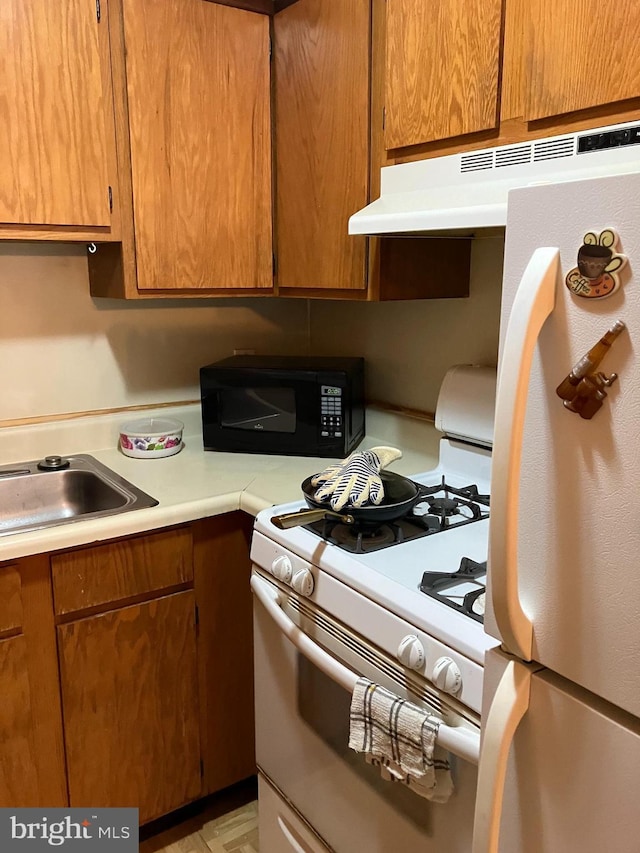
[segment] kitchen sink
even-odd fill
[[[21,532],[32,531],[81,520],[105,517],[157,505],[158,501],[143,492],[89,455],[80,454],[67,457],[49,456],[41,460],[0,466],[0,536]]]

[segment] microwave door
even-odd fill
[[[247,388],[226,388],[219,392],[220,402],[220,418],[222,427],[242,430],[276,432],[293,434],[296,430],[296,406],[295,393],[292,388],[282,387]]]

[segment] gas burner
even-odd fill
[[[480,622],[484,622],[487,562],[478,563],[468,557],[463,557],[458,570],[454,573],[433,572],[425,571],[419,587],[422,592]]]
[[[449,517],[459,512],[458,507],[460,506],[461,502],[453,498],[443,497],[437,498],[427,497],[427,501],[430,507],[431,513],[444,517]]]
[[[369,551],[374,551],[397,542],[401,534],[400,529],[392,524],[380,524],[375,526],[338,524],[334,525],[327,537],[328,541],[356,554],[365,554]]]

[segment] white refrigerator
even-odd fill
[[[488,598],[485,629],[503,644],[487,656],[480,763],[473,853],[634,853],[640,852],[640,357],[640,174],[516,189],[509,194],[505,252],[498,389],[492,471]],[[609,331],[604,345],[592,350]]]

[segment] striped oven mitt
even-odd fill
[[[337,511],[345,507],[361,507],[368,503],[376,505],[380,504],[384,497],[384,487],[379,473],[382,468],[402,457],[402,452],[396,448],[382,446],[353,454],[341,463],[329,467],[312,478],[311,484],[318,487],[315,493],[315,499],[321,502],[328,501],[333,509]]]

